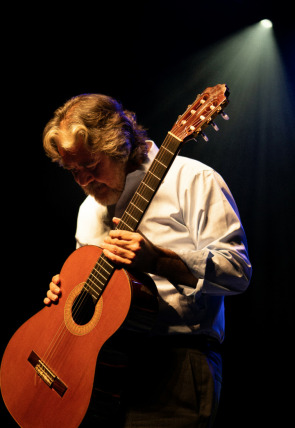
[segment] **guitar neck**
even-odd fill
[[[166,137],[150,167],[144,178],[141,182],[123,214],[121,219],[116,228],[120,230],[124,230],[135,231],[137,228],[142,218],[153,198],[175,158],[183,141],[176,137],[170,132],[169,132]]]
[[[148,171],[143,179],[140,183],[135,193],[124,212],[120,221],[116,228],[122,230],[135,231],[161,183],[177,155],[183,141],[176,137],[169,131]],[[86,282],[84,289],[91,294],[96,303],[104,290],[116,267],[102,254],[98,260]]]

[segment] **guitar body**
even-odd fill
[[[3,356],[1,367],[1,387],[3,399],[9,411],[18,424],[24,428],[61,427],[73,428],[79,426],[88,408],[92,390],[97,357],[102,346],[113,333],[122,325],[128,314],[133,296],[139,295],[141,289],[152,299],[152,293],[123,269],[116,270],[97,304],[93,306],[93,311],[86,323],[80,324],[74,320],[72,309],[75,301],[101,252],[100,248],[93,246],[85,246],[72,253],[65,263],[60,273],[62,294],[57,305],[46,306],[19,328],[10,341]],[[142,301],[141,296],[135,300]]]

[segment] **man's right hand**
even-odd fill
[[[49,305],[53,302],[57,304],[61,291],[59,286],[60,282],[60,275],[58,274],[54,276],[53,277],[51,283],[50,281],[49,289],[47,292],[47,296],[48,297],[44,298],[44,304]]]

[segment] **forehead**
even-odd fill
[[[90,152],[84,145],[80,140],[76,144],[69,149],[65,149],[62,145],[62,142],[57,144],[58,151],[61,157],[61,164],[66,167],[71,166],[77,166],[81,165],[81,166],[85,165],[90,164],[99,159],[99,154]]]

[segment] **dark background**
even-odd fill
[[[77,210],[84,196],[69,174],[50,162],[44,155],[42,147],[42,131],[54,110],[72,96],[88,92],[104,93],[119,99],[126,108],[137,112],[138,119],[149,131],[150,138],[160,145],[178,116],[207,87],[226,82],[230,89],[229,122],[216,118],[221,131],[208,130],[209,143],[188,141],[181,154],[198,159],[219,171],[229,185],[236,200],[247,235],[253,270],[252,282],[245,294],[226,298],[227,327],[224,348],[224,386],[217,423],[217,427],[267,426],[271,423],[281,427],[288,426],[292,416],[292,404],[294,400],[293,341],[294,337],[293,298],[294,237],[293,224],[294,192],[294,130],[295,56],[291,4],[238,0],[202,2],[196,1],[153,1],[113,4],[109,2],[55,3],[3,7],[2,58],[2,158],[1,163],[2,189],[1,338],[1,356],[10,337],[19,326],[42,307],[42,302],[52,275],[58,273],[66,257],[73,251]],[[14,426],[2,404],[0,410],[1,426]],[[272,19],[274,27],[266,31],[257,23],[264,18]]]

